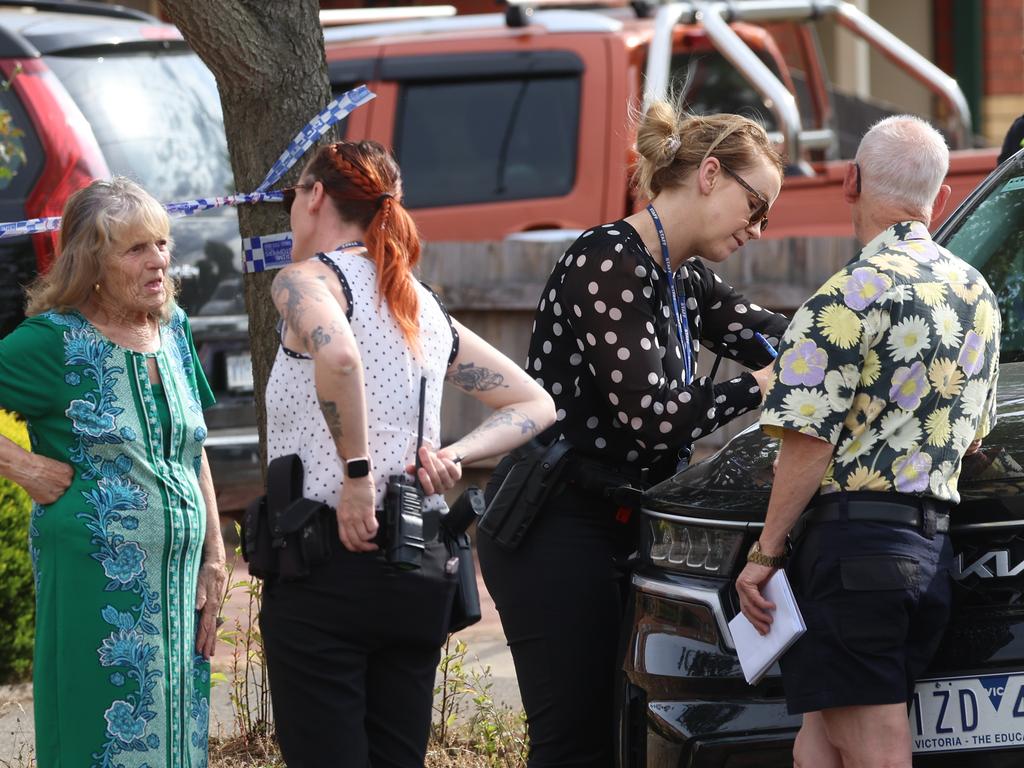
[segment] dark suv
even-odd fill
[[[163,203],[235,192],[226,146],[219,96],[213,75],[183,41],[177,29],[143,13],[98,3],[40,2],[0,3],[0,74],[7,83],[0,90],[0,222],[59,215],[69,195],[98,177],[120,174],[132,177]],[[180,303],[190,315],[203,366],[219,401],[207,415],[210,437],[207,444],[221,496],[259,476],[259,467],[244,446],[255,447],[251,373],[248,361],[247,325],[242,298],[237,216],[233,209],[219,209],[172,221],[174,256],[171,271],[181,284]],[[57,233],[0,240],[0,337],[22,320],[23,302],[22,287],[53,260]],[[221,505],[235,506],[227,497]]]
[[[733,581],[744,565],[744,554],[761,531],[772,483],[776,444],[755,426],[740,434],[712,457],[690,467],[648,492],[639,564],[632,578],[632,613],[621,690],[620,765],[701,768],[774,768],[791,765],[791,747],[801,718],[787,715],[778,665],[753,688],[745,683],[726,623],[739,611]],[[1024,336],[1024,155],[1023,151],[997,169],[938,230],[936,240],[981,270],[998,296],[1003,324],[998,423],[978,454],[965,459],[959,485],[963,503],[954,513],[952,536],[956,556],[954,616],[933,665],[917,686],[909,713],[915,766],[931,768],[1005,768],[1024,765]]]

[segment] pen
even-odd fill
[[[755,331],[754,336],[760,342],[769,353],[774,360],[778,357],[778,353],[776,350],[761,333]]]

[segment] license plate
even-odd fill
[[[240,390],[249,391],[253,390],[253,377],[250,353],[226,355],[227,386],[229,390]]]
[[[910,725],[913,753],[961,751],[1018,747],[1024,748],[1024,673],[921,680],[917,682],[910,707]]]

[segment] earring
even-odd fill
[[[100,285],[97,281],[97,283],[95,283],[93,287],[96,294],[100,293]]]

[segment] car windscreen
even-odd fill
[[[1001,361],[1007,362],[1024,360],[1024,159],[1007,165],[998,176],[990,180],[985,191],[947,233],[939,233],[945,247],[981,271],[996,295],[1002,318]]]
[[[769,131],[777,130],[777,122],[773,113],[749,81],[718,51],[708,51],[677,53],[672,56],[670,66],[670,79],[682,98],[686,108],[696,114],[729,113],[740,114],[760,122]],[[758,57],[778,77],[778,69],[773,60],[762,52],[758,52]]]
[[[133,177],[162,203],[207,196],[224,195],[235,191],[227,150],[220,103],[214,76],[193,52],[158,50],[125,54],[74,56],[49,56],[45,59],[90,123],[112,173]]]

